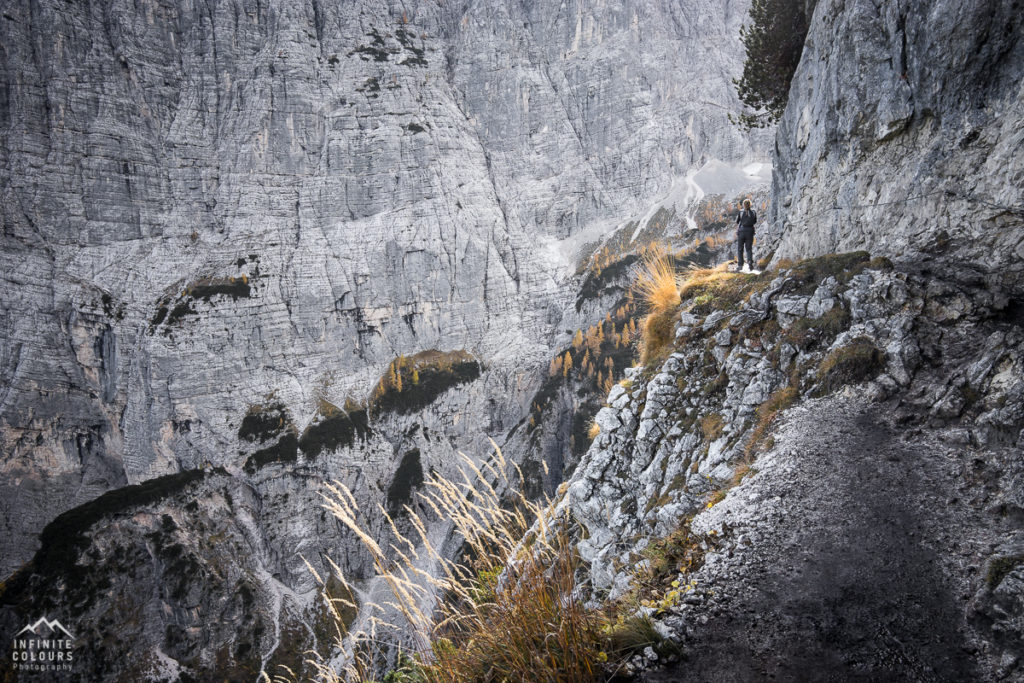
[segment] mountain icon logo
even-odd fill
[[[35,622],[25,627],[15,635],[17,637],[24,633],[28,632],[38,637],[42,637],[56,633],[61,632],[71,639],[76,638],[57,620],[50,620],[44,616],[39,619]]]

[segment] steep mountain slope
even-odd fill
[[[1020,437],[1024,422],[1024,371],[1021,330],[997,299],[984,289],[904,272],[861,254],[815,258],[764,276],[727,275],[685,301],[672,350],[664,362],[630,372],[631,379],[613,389],[596,420],[601,432],[570,480],[561,504],[580,525],[578,547],[595,600],[621,599],[639,586],[642,612],[654,618],[663,634],[684,644],[688,660],[657,680],[748,680],[762,675],[828,677],[955,679],[987,678],[1017,662],[1021,586],[1015,549],[1022,522]]]
[[[576,309],[575,251],[621,224],[647,217],[704,162],[764,162],[767,138],[742,136],[725,119],[737,103],[729,81],[739,68],[738,28],[747,4],[715,1],[643,3],[453,3],[167,2],[71,4],[36,0],[5,4],[0,19],[0,187],[3,217],[0,319],[1,571],[5,575],[3,633],[40,611],[67,612],[84,643],[118,637],[79,659],[79,675],[118,671],[128,676],[255,672],[283,650],[316,636],[317,591],[303,559],[323,570],[325,553],[355,546],[320,510],[317,483],[337,477],[359,493],[361,505],[401,505],[425,472],[448,468],[457,449],[473,453],[525,421],[553,351],[604,311]],[[450,362],[417,370],[441,383],[404,391],[420,395],[415,411],[375,410],[370,394],[396,358],[463,358],[475,371],[454,371]],[[335,558],[356,579],[366,572],[366,557],[353,550]],[[122,645],[151,655],[130,661],[120,657]]]
[[[682,645],[685,661],[667,663],[651,648],[629,664],[645,680],[1020,680],[1024,605],[1022,468],[1024,441],[1024,381],[1019,160],[1024,126],[1020,4],[937,0],[921,3],[819,2],[778,135],[771,224],[762,234],[775,256],[772,270],[756,278],[718,273],[689,291],[673,322],[675,338],[664,359],[630,372],[595,418],[601,432],[585,455],[558,505],[579,523],[577,543],[595,601],[619,600],[652,619],[659,634]]]

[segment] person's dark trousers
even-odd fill
[[[744,248],[746,251],[747,260],[752,270],[755,266],[752,255],[752,251],[754,236],[754,231],[751,229],[739,228],[737,231],[737,252],[738,268],[742,269],[744,265]]]

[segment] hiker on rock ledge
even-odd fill
[[[751,199],[744,199],[742,208],[737,217],[737,239],[738,271],[749,272],[755,264],[752,255],[755,228],[754,227],[757,220],[756,212],[751,207]],[[744,264],[744,247],[746,249],[747,265]]]

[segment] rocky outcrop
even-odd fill
[[[796,676],[810,667],[827,676],[989,678],[1014,670],[1020,648],[1011,635],[1017,632],[1016,541],[1024,515],[1019,489],[1024,429],[1024,364],[1021,327],[1004,299],[986,290],[895,270],[884,261],[855,254],[817,258],[763,276],[728,275],[684,304],[672,353],[657,367],[632,371],[632,378],[612,390],[596,421],[602,430],[568,484],[561,504],[581,526],[577,548],[589,566],[588,581],[595,599],[614,600],[633,589],[638,573],[666,552],[658,543],[683,527],[701,560],[669,572],[676,589],[643,583],[641,610],[655,619],[661,633],[685,645],[688,661],[650,680],[748,680],[759,675]]]
[[[668,4],[628,10],[611,7],[422,6],[414,12],[383,6],[322,7],[320,3],[259,6],[69,7],[34,1],[8,11],[4,21],[3,178],[4,198],[3,437],[8,486],[3,558],[8,571],[29,558],[33,537],[53,512],[42,489],[65,491],[63,506],[82,502],[110,488],[210,462],[230,466],[238,423],[247,409],[273,390],[303,424],[313,415],[315,389],[339,405],[348,395],[365,396],[392,357],[432,348],[473,350],[504,382],[522,382],[521,362],[542,364],[561,314],[563,263],[551,257],[558,240],[600,220],[621,220],[645,208],[691,167],[710,157],[755,158],[755,147],[727,126],[721,105],[735,101],[726,85],[739,57],[719,50],[742,18],[742,8],[703,3],[682,14]],[[522,396],[495,409],[520,418]]]
[[[975,271],[1019,291],[1022,258],[1024,254],[1023,138],[1024,94],[1020,87],[1024,52],[1020,6],[998,1],[943,0],[876,3],[865,0],[820,0],[816,8],[799,67],[793,79],[789,104],[778,128],[772,210],[778,256],[801,257],[858,249],[909,259],[933,258]]]

